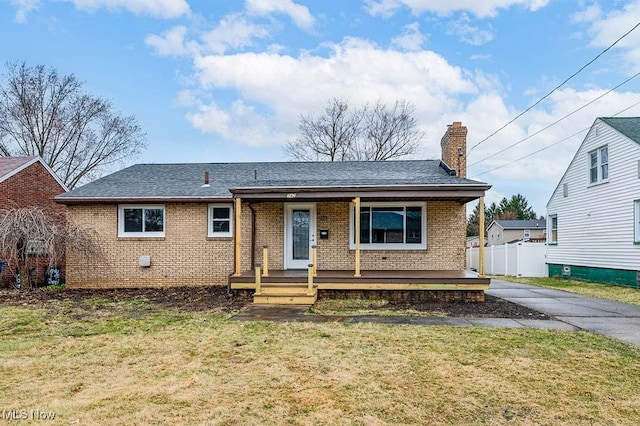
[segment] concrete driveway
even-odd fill
[[[515,283],[492,278],[490,288],[486,293],[530,308],[554,317],[559,320],[576,327],[613,338],[640,347],[640,306],[580,295],[560,290],[550,289],[531,285]]]

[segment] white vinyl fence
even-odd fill
[[[548,277],[548,268],[546,264],[546,244],[521,242],[511,244],[497,245],[485,247],[484,272],[490,275],[506,275],[528,277]],[[477,270],[479,269],[479,247],[467,248],[467,268]]]

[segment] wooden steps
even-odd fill
[[[260,293],[254,293],[254,304],[297,305],[313,305],[317,299],[317,286],[314,285],[311,293],[309,293],[307,284],[287,283],[267,283],[262,284]]]

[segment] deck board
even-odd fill
[[[433,290],[488,289],[490,279],[485,277],[479,277],[477,273],[470,271],[413,270],[393,270],[379,271],[363,270],[360,277],[354,277],[354,270],[319,270],[312,281],[321,289],[399,289]],[[307,270],[269,270],[269,277],[262,277],[261,282],[266,285],[271,284],[303,283],[307,281]],[[253,288],[255,277],[253,271],[245,271],[239,276],[230,276],[229,281],[231,288]]]

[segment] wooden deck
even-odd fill
[[[417,270],[403,271],[398,270],[386,271],[377,271],[363,270],[360,277],[354,277],[354,270],[319,270],[313,280],[314,287],[318,289],[349,290],[488,290],[490,278],[480,278],[477,273],[470,271],[439,271],[431,270],[421,271]],[[263,285],[276,284],[298,284],[307,283],[308,270],[270,270],[268,278],[264,276],[260,279]],[[239,276],[229,276],[229,283],[232,289],[255,289],[255,271],[246,271]]]

